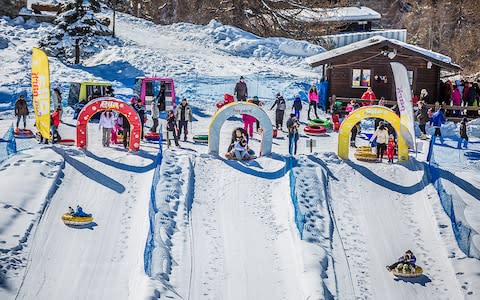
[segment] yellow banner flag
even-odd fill
[[[32,100],[35,113],[36,122],[36,126],[42,136],[42,137],[50,139],[50,79],[48,58],[44,51],[37,48],[33,48],[32,53],[32,76],[31,80],[32,84],[32,92],[33,98]]]

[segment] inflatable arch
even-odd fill
[[[272,141],[272,132],[273,130],[271,122],[265,111],[255,104],[246,102],[234,102],[224,106],[215,113],[209,127],[208,151],[212,154],[219,154],[219,141],[220,131],[223,124],[227,119],[235,115],[243,114],[247,114],[252,116],[259,120],[260,124],[263,129],[263,137],[261,143],[260,155],[268,155],[271,153]]]
[[[383,106],[365,106],[357,109],[344,120],[339,130],[338,145],[338,156],[343,159],[349,159],[349,146],[350,148],[349,140],[351,129],[359,122],[363,119],[372,118],[378,118],[389,122],[393,127],[397,133],[398,149],[398,161],[408,161],[408,146],[404,138],[400,133],[400,118],[390,109]]]
[[[77,121],[77,147],[82,148],[87,148],[87,124],[94,114],[101,111],[110,110],[115,111],[127,117],[130,124],[130,137],[129,150],[138,151],[140,146],[140,142],[141,126],[140,119],[136,111],[131,106],[124,102],[115,98],[107,97],[103,97],[98,99],[90,101],[79,113]]]

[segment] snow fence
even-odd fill
[[[297,163],[294,157],[288,157],[287,161],[289,172],[290,193],[294,211],[294,221],[297,228],[299,232],[300,238],[303,239],[303,233],[306,220],[305,218],[305,214],[302,213],[299,206],[299,203],[296,191],[296,178],[294,173],[293,168]]]
[[[443,208],[447,215],[450,219],[452,224],[452,228],[459,248],[468,256],[480,259],[480,250],[475,245],[472,240],[475,236],[479,238],[479,233],[472,229],[466,221],[463,215],[464,206],[461,199],[455,199],[447,190],[442,182],[441,169],[439,165],[435,160],[434,139],[431,139],[427,159],[429,162],[429,169],[431,181],[439,196]]]
[[[151,276],[151,271],[152,251],[154,247],[154,241],[155,227],[154,223],[155,219],[155,215],[158,211],[158,208],[156,206],[156,197],[157,187],[160,180],[160,169],[163,156],[162,143],[162,134],[160,133],[159,146],[159,151],[156,157],[155,162],[155,167],[150,194],[149,215],[149,229],[146,243],[144,253],[144,270],[147,275]],[[160,126],[160,132],[162,131]]]

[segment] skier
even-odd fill
[[[187,101],[186,98],[183,98],[179,107],[176,108],[176,119],[178,122],[178,138],[179,140],[182,133],[182,129],[184,133],[184,139],[185,143],[187,141],[188,127],[188,122],[192,122],[193,117],[192,112],[192,110]]]
[[[317,89],[315,85],[312,85],[309,91],[308,95],[309,103],[308,116],[308,120],[311,120],[310,116],[310,112],[312,107],[314,108],[314,112],[316,117],[316,119],[318,119],[317,108],[319,97]]]
[[[297,95],[296,97],[295,95],[294,101],[292,106],[292,110],[294,110],[294,114],[297,120],[299,121],[300,119],[300,113],[302,109],[302,107],[301,98]],[[287,126],[288,128],[288,123]]]
[[[23,118],[23,120],[24,130],[26,127],[26,118],[29,113],[28,106],[26,101],[24,95],[20,95],[18,100],[16,101],[15,106],[15,116],[17,117],[16,128],[19,128],[20,119]]]
[[[297,144],[299,137],[298,129],[300,125],[295,113],[292,113],[287,121],[286,125],[288,130],[289,148],[289,154],[292,155],[292,154],[296,155],[297,153]]]
[[[171,145],[169,133],[172,132],[175,144],[178,147],[180,147],[178,140],[178,136],[177,134],[178,130],[177,123],[175,117],[174,111],[172,110],[171,109],[168,113],[167,120],[167,146],[170,147]]]
[[[276,95],[276,99],[270,109],[271,111],[276,105],[276,116],[275,120],[276,128],[282,130],[283,124],[284,113],[286,109],[286,102],[282,95],[278,92]]]
[[[236,83],[234,91],[234,95],[236,95],[237,99],[237,101],[245,101],[247,97],[248,93],[248,89],[243,76],[241,76],[239,81]]]
[[[391,265],[386,267],[388,271],[393,271],[391,270],[396,269],[398,272],[403,270],[404,273],[410,269],[410,272],[414,274],[416,266],[415,264],[416,262],[416,258],[413,254],[411,250],[407,250],[404,255],[401,256],[398,260],[398,261]]]
[[[394,156],[395,150],[395,141],[393,135],[390,135],[389,138],[387,146],[387,153],[388,161],[389,163],[393,163]]]
[[[374,133],[370,140],[370,143],[374,143],[373,142],[376,137],[377,149],[377,159],[380,163],[381,162],[383,158],[384,152],[386,149],[386,145],[388,141],[389,136],[388,129],[385,125],[384,122],[381,122],[380,125]]]
[[[110,145],[112,128],[113,129],[115,125],[113,114],[111,111],[107,110],[102,112],[100,117],[99,124],[99,129],[102,129],[102,143],[103,147],[109,147]]]

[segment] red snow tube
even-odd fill
[[[159,139],[159,133],[155,132],[149,132],[145,134],[145,139],[148,141],[158,141]]]
[[[220,102],[216,103],[217,110],[218,109],[219,109],[225,105],[225,103],[223,102]]]
[[[322,135],[326,133],[326,128],[322,126],[314,125],[312,126],[307,126],[304,128],[304,132],[308,135],[314,135],[312,136],[318,135]]]
[[[29,129],[25,129],[15,128],[14,133],[14,137],[19,139],[23,139],[34,138],[35,136],[35,134]]]
[[[224,104],[226,104],[234,102],[234,96],[226,93],[224,95]]]
[[[57,143],[62,145],[69,146],[74,146],[75,144],[75,140],[73,139],[62,139],[57,142]]]

